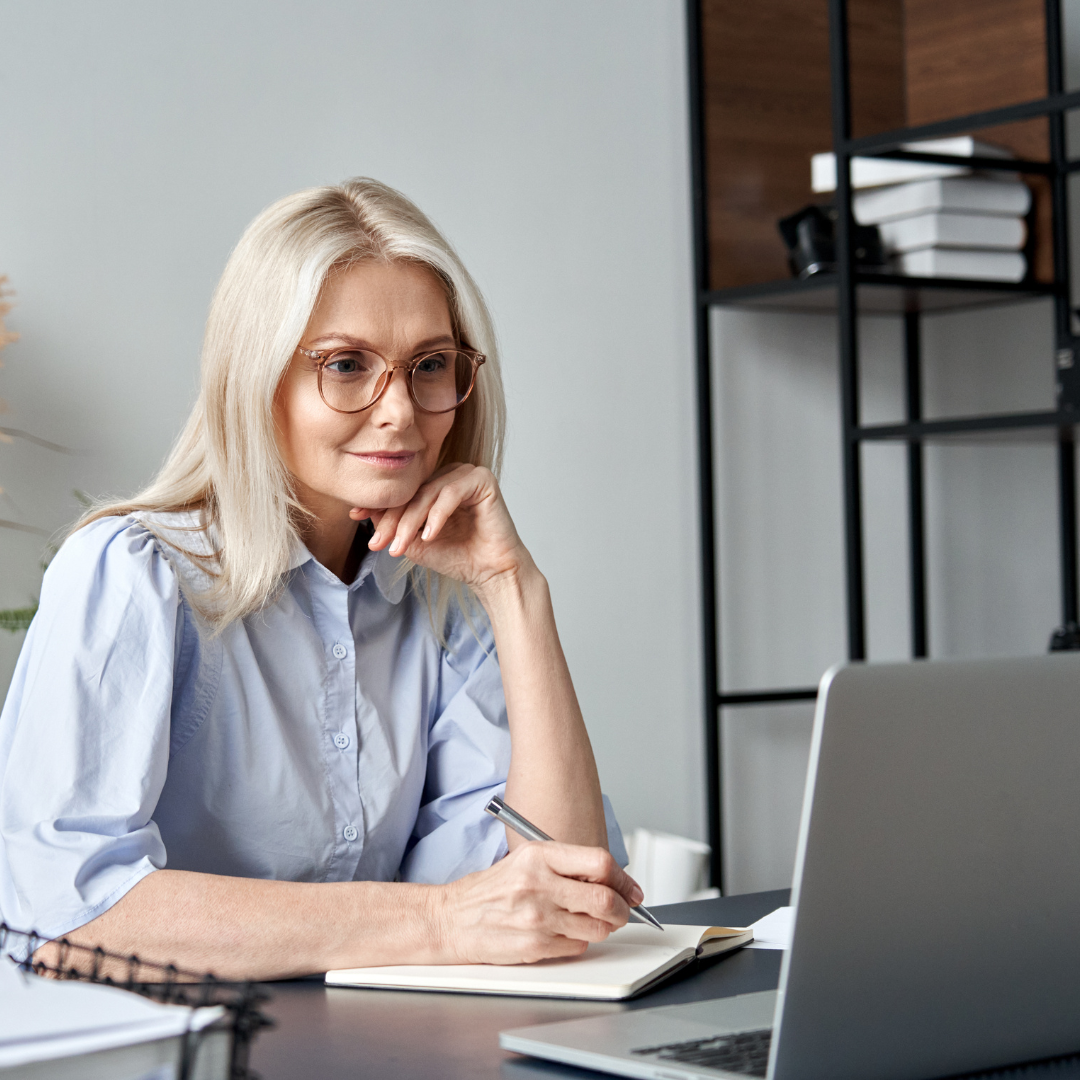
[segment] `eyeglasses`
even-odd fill
[[[328,352],[313,351],[298,347],[299,353],[318,361],[318,386],[323,402],[335,412],[356,413],[371,407],[384,395],[397,369],[403,371],[410,398],[420,411],[433,414],[450,412],[460,407],[473,390],[479,368],[487,360],[483,354],[471,350],[446,349],[428,353],[411,360],[389,361],[372,350],[353,348],[338,349]]]

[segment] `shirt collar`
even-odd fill
[[[365,558],[365,564],[370,560],[373,574],[376,584],[384,598],[391,604],[399,604],[405,595],[408,577],[407,572],[403,572],[401,559],[392,558],[385,549]]]
[[[400,560],[395,559],[385,550],[370,554],[366,557],[356,578],[349,587],[350,590],[360,587],[369,575],[373,576],[377,587],[386,601],[394,605],[399,604],[404,597],[407,586],[407,573],[402,574]],[[287,570],[292,571],[310,562],[327,576],[340,584],[339,580],[316,560],[300,539],[295,538],[291,552]]]
[[[287,570],[292,571],[303,565],[310,560],[313,560],[313,556],[299,538],[294,536]]]

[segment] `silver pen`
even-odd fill
[[[542,831],[507,805],[500,796],[494,796],[485,807],[485,811],[495,817],[522,837],[531,841],[552,841],[553,838]],[[632,913],[642,921],[646,922],[663,931],[663,926],[642,903],[630,909]]]

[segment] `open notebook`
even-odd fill
[[[745,928],[667,925],[663,931],[636,922],[616,930],[605,942],[593,944],[580,957],[542,961],[534,964],[500,965],[392,966],[335,970],[326,974],[327,985],[607,1000],[623,1000],[649,989],[689,963],[739,948],[753,940],[753,931]]]

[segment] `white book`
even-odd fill
[[[857,223],[869,225],[932,211],[946,211],[1021,217],[1027,214],[1031,205],[1031,189],[1020,181],[990,179],[983,177],[956,177],[943,179],[932,179],[902,184],[856,193],[853,199],[853,212]]]
[[[1024,278],[1026,271],[1026,259],[1019,252],[930,248],[918,250],[897,255],[896,266],[899,272],[909,276],[946,278],[950,277],[991,281],[1018,282]]]
[[[637,923],[626,925],[612,933],[605,942],[591,944],[582,956],[516,965],[488,965],[392,966],[346,969],[328,972],[324,978],[328,985],[470,993],[573,998],[597,1000],[623,1000],[649,988],[696,960],[736,949],[753,941],[753,931],[747,928],[665,925],[664,930]]]
[[[0,1070],[1,1080],[181,1080],[186,1036],[178,1035],[164,1039],[137,1043],[93,1052],[48,1059]],[[231,1035],[227,1029],[215,1028],[192,1037],[196,1044],[191,1051],[193,1059],[187,1073],[187,1080],[227,1080],[231,1075]]]
[[[956,165],[906,161],[871,157],[854,157],[852,161],[852,186],[857,189],[869,188],[920,180],[967,175],[972,169],[961,164]],[[951,138],[901,144],[903,150],[949,155],[959,158],[976,156],[1006,158],[1013,156],[1007,150],[966,136]],[[836,190],[836,159],[832,152],[812,155],[812,189],[816,194]]]
[[[1006,148],[979,140],[967,135],[917,141],[901,144],[902,149],[910,151],[967,157],[977,156],[1004,159],[1012,158],[1014,154]]]
[[[1026,236],[1026,223],[1019,217],[949,212],[931,212],[888,221],[878,225],[887,252],[906,252],[928,247],[1018,250],[1023,247]]]
[[[852,159],[852,186],[856,189],[870,188],[919,180],[944,177],[952,177],[970,174],[970,168],[963,166],[857,157]],[[836,164],[834,154],[815,154],[812,159],[812,192],[825,193],[836,190]]]
[[[153,1076],[168,1080],[177,1074],[185,1034],[189,1031],[207,1031],[208,1037],[199,1051],[194,1077],[223,1079],[229,1075],[229,1030],[217,1027],[225,1012],[221,1007],[196,1009],[175,1005],[164,1005],[118,988],[75,981],[57,981],[22,972],[0,955],[0,1077],[47,1077],[51,1080],[123,1080]]]

